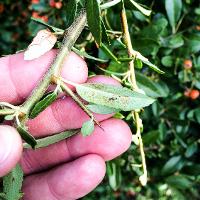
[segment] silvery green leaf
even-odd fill
[[[137,109],[140,109],[149,105],[153,103],[155,100],[145,95],[131,90],[126,88],[116,86],[101,84],[95,84],[85,83],[87,84],[82,84],[76,85],[76,89],[78,94],[85,100],[91,103],[97,104],[114,108],[119,109],[125,111],[129,111]]]
[[[35,140],[37,141],[37,146],[36,144],[35,149],[46,147],[52,144],[59,142],[72,136],[78,133],[81,130],[69,130],[71,131],[66,131],[53,135],[43,138]],[[31,148],[31,147],[28,143],[24,143],[23,146],[25,148]]]
[[[17,200],[21,199],[22,195],[23,195],[21,191],[22,184],[23,178],[23,172],[19,164],[17,164],[15,168],[7,175],[3,178],[3,191],[5,195],[6,198],[4,199],[9,200]]]
[[[90,120],[83,123],[81,130],[81,132],[83,136],[87,136],[91,134],[94,130],[94,123],[93,119],[90,119]]]

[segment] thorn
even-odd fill
[[[96,124],[104,131],[105,131],[98,121],[94,118],[95,119],[93,119]]]

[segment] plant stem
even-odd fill
[[[101,127],[98,121],[95,119],[93,114],[88,109],[85,105],[74,93],[63,81],[58,78],[55,78],[54,76],[54,82],[55,80],[56,84],[60,85],[60,86],[63,90],[64,91],[72,97],[72,98],[83,110],[91,119],[93,119],[94,122],[100,127]]]
[[[69,28],[65,30],[64,34],[64,38],[60,49],[56,57],[48,70],[39,83],[28,98],[21,107],[21,111],[25,113],[26,114],[28,114],[37,101],[40,100],[50,84],[52,80],[52,76],[55,75],[57,76],[60,72],[63,65],[64,60],[68,54],[69,54],[72,47],[78,38],[82,31],[86,23],[86,14],[85,9],[81,10],[79,15],[73,23]]]
[[[121,22],[124,35],[125,42],[127,47],[128,52],[128,56],[131,58],[133,56],[132,54],[133,50],[130,36],[128,28],[127,18],[126,16],[126,12],[124,6],[123,7],[123,8],[121,12]],[[130,76],[132,84],[132,86],[133,90],[137,90],[138,88],[136,81],[134,65],[134,60],[133,60],[129,62]]]
[[[132,115],[135,120],[136,130],[137,130],[136,135],[138,137],[139,143],[140,153],[142,161],[143,174],[139,179],[142,185],[146,185],[147,179],[147,170],[145,156],[141,134],[142,122],[139,116],[139,115],[138,111],[132,111]],[[123,2],[122,0],[121,22],[124,35],[125,43],[127,47],[127,51],[128,55],[130,58],[134,56],[133,53],[134,51],[132,46],[131,39],[128,28],[128,24],[127,20],[126,13]],[[134,60],[131,60],[129,63],[130,77],[130,81],[132,89],[137,91],[139,89],[136,82],[135,72],[134,65]]]
[[[16,113],[15,112],[15,110],[11,109],[0,109],[0,116],[3,115],[8,115]]]

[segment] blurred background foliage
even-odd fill
[[[148,17],[139,12],[128,0],[125,0],[130,33],[132,38],[133,48],[147,57],[162,70],[165,71],[165,75],[160,75],[138,62],[136,63],[138,84],[148,95],[158,97],[158,101],[141,113],[144,125],[143,137],[148,170],[148,174],[149,178],[147,186],[142,187],[138,181],[138,177],[142,172],[140,167],[137,165],[141,163],[138,147],[133,142],[129,150],[123,155],[107,164],[107,174],[102,184],[91,193],[82,199],[86,200],[102,199],[117,199],[121,200],[125,199],[148,200],[154,199],[165,200],[171,199],[176,200],[200,199],[199,195],[200,191],[200,155],[199,151],[200,139],[200,100],[199,96],[200,84],[200,2],[197,0],[138,0],[137,2],[144,5],[152,10],[152,15]],[[70,1],[34,0],[30,1],[22,0],[18,1],[2,0],[0,3],[0,20],[1,24],[0,29],[1,34],[0,41],[0,55],[12,54],[27,47],[36,32],[45,27],[30,20],[31,16],[38,18],[54,26],[64,29],[69,22],[70,5]],[[102,16],[107,29],[112,33],[110,36],[111,44],[109,48],[118,56],[126,56],[126,50],[123,46],[120,34],[121,30],[120,21],[120,6],[117,5],[102,12]],[[103,74],[110,75],[109,71],[112,71],[111,75],[117,75],[127,71],[127,63],[120,64],[112,60],[106,63],[100,64],[90,60],[87,60],[91,76],[92,74]],[[92,55],[104,59],[110,59],[101,49],[99,50],[87,30],[82,35],[77,46],[85,50]],[[128,112],[116,113],[115,117],[127,120],[134,133],[135,126],[133,127],[131,118]],[[98,67],[103,68],[106,72],[101,71]]]

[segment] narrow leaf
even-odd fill
[[[21,136],[24,141],[25,141],[34,149],[37,143],[35,139],[25,128],[26,127],[19,126],[18,125],[17,130]]]
[[[38,23],[47,27],[51,30],[55,32],[63,32],[64,34],[64,30],[57,28],[46,23],[42,20],[38,18],[31,17],[31,21],[32,20],[37,23]]]
[[[87,108],[93,112],[95,113],[102,114],[108,114],[115,113],[119,111],[119,109],[112,108],[107,106],[98,105],[94,104],[91,104],[87,105]]]
[[[68,0],[65,8],[66,16],[66,27],[69,27],[71,25],[75,18],[77,10],[77,1],[75,0]]]
[[[84,122],[86,123],[83,123],[81,130],[81,132],[83,136],[87,136],[91,134],[94,130],[94,124],[93,119],[89,119],[91,120]]]
[[[140,60],[147,65],[152,69],[157,72],[161,74],[165,73],[163,72],[165,71],[160,70],[157,66],[153,64],[145,57],[140,53],[137,51],[133,50],[132,54],[138,59]]]
[[[100,6],[102,10],[103,9],[107,9],[115,5],[116,5],[122,1],[120,0],[114,0],[103,4]]]
[[[120,63],[118,60],[118,59],[111,51],[106,45],[102,43],[101,47],[100,47],[105,54],[111,59],[119,63]]]
[[[98,0],[87,0],[86,3],[87,20],[89,28],[91,32],[99,46],[101,45],[102,38],[101,25],[101,19],[100,8]]]
[[[37,146],[36,144],[35,149],[46,147],[52,144],[59,142],[72,136],[80,132],[78,131],[80,130],[73,130],[69,131],[65,131],[54,135],[39,139],[35,140],[37,141]],[[25,148],[31,148],[31,147],[28,143],[24,143],[23,146]]]
[[[155,65],[150,62],[151,61],[146,60],[142,60],[142,62],[149,66],[150,68],[157,72],[161,74],[164,74],[165,72],[161,70]]]
[[[106,164],[108,177],[109,183],[109,184],[114,191],[115,191],[120,187],[122,179],[121,170],[120,166],[119,166],[115,163],[112,161],[111,161]]]
[[[78,94],[84,99],[89,102],[118,109],[125,111],[129,111],[142,108],[147,106],[153,103],[155,100],[143,94],[129,90],[130,89],[115,86],[102,84],[89,84],[88,83],[84,84],[76,85],[76,89]]]
[[[106,44],[110,45],[110,41],[106,30],[106,27],[103,20],[101,18],[101,22],[102,34],[102,42],[106,43]]]
[[[22,195],[21,189],[22,185],[23,177],[23,172],[19,164],[17,164],[15,168],[6,176],[3,179],[3,191],[5,194],[6,200],[17,200],[21,199]]]
[[[143,7],[139,4],[137,3],[133,0],[129,0],[140,12],[147,16],[151,16],[150,15],[152,11],[147,9]]]
[[[32,119],[39,115],[39,113],[40,113],[44,110],[52,103],[56,100],[57,96],[58,95],[54,92],[51,93],[47,95],[47,96],[37,103],[36,104],[32,110],[29,117]]]
[[[181,14],[182,6],[182,0],[165,0],[165,7],[169,21],[170,24],[173,30],[174,33],[175,31],[176,22],[179,20]]]
[[[107,60],[106,60],[94,57],[90,55],[85,52],[79,50],[74,47],[72,47],[72,51],[81,56],[86,58],[100,62],[104,62],[102,63],[107,62],[109,61]]]

